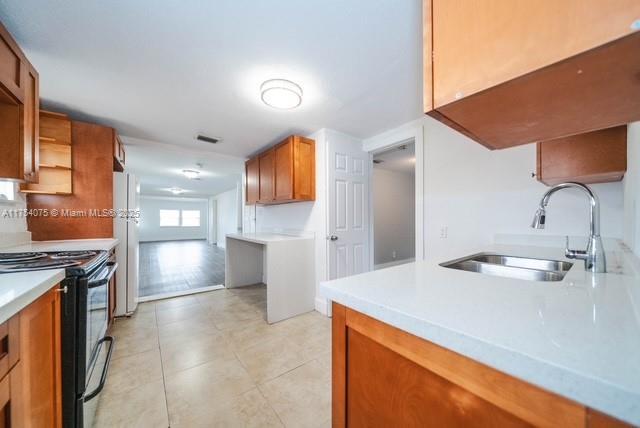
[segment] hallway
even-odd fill
[[[140,287],[139,291],[140,297],[185,291],[224,283],[225,250],[217,246],[210,244],[205,240],[187,240],[180,241],[140,242],[140,268],[139,275]]]

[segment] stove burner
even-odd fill
[[[0,266],[0,273],[21,272],[28,271],[52,269],[59,268],[63,268],[80,265],[81,261],[67,260],[53,260],[50,259],[46,260],[38,260],[30,262],[21,262],[17,264]]]
[[[74,259],[80,259],[92,257],[98,254],[94,251],[67,251],[65,252],[59,252],[50,256],[51,259],[65,259],[69,260]]]
[[[47,257],[47,254],[38,252],[25,252],[21,253],[0,253],[0,263],[11,263],[27,261],[36,260],[42,258]]]

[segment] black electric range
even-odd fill
[[[105,384],[114,339],[106,335],[108,323],[108,288],[117,268],[117,263],[109,258],[108,251],[96,250],[90,251],[0,253],[0,274],[51,269],[65,269],[65,277],[59,286],[64,290],[61,301],[62,375],[62,392],[63,424],[64,428],[88,428],[92,426],[99,395]]]

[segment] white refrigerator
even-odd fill
[[[115,210],[114,225],[114,237],[120,240],[116,248],[116,259],[118,266],[116,273],[116,301],[115,316],[131,315],[137,308],[139,285],[138,281],[139,273],[139,245],[138,236],[139,218],[135,217],[135,213],[139,213],[139,183],[135,175],[124,172],[114,172],[114,206]]]

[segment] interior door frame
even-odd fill
[[[374,154],[405,144],[414,143],[416,160],[415,167],[415,194],[414,198],[415,204],[415,261],[425,259],[424,237],[424,143],[423,124],[419,122],[413,122],[363,141],[363,149],[369,153],[371,166]],[[369,256],[370,270],[374,270],[374,256],[375,252],[374,229],[373,191],[373,174],[370,174],[369,195],[369,242],[370,252]]]

